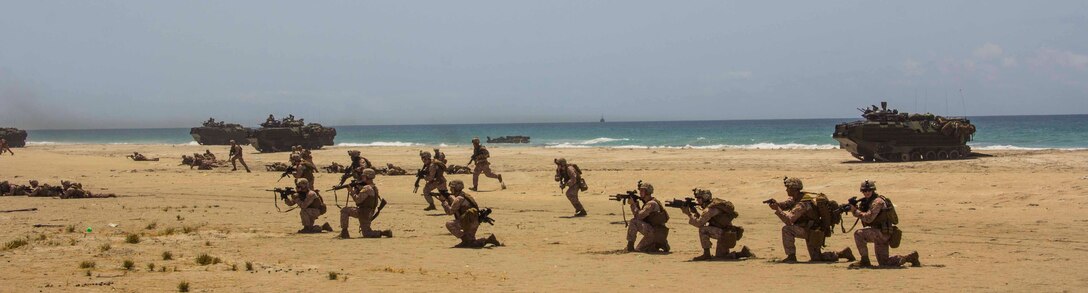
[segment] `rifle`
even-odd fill
[[[860,202],[860,200],[858,200],[856,196],[855,197],[851,197],[848,201],[848,203],[840,205],[840,207],[834,212],[846,214],[850,212],[850,208],[853,207],[857,207]]]
[[[556,176],[555,174],[556,181],[559,181],[559,186],[562,192],[567,186],[565,184],[569,179],[566,170],[565,170],[561,167],[557,167],[556,172]]]
[[[771,198],[761,202],[764,204],[775,204],[778,202],[775,199]]]
[[[376,212],[372,215],[370,219],[372,221],[377,218],[380,213],[385,206],[386,206],[387,202],[385,199],[379,197],[380,203],[379,201],[379,205],[377,208]]]
[[[492,212],[492,208],[482,208],[484,209],[479,209],[478,214],[479,222],[483,223],[487,223],[491,225],[494,225],[494,219],[493,219],[489,216]]]
[[[274,193],[274,205],[276,206],[277,210],[281,212],[285,212],[278,206],[278,200],[276,200],[276,196],[278,196],[280,200],[286,201],[290,195],[298,193],[291,187],[284,188],[267,189],[264,191],[269,191]],[[305,196],[303,193],[299,196]],[[287,210],[289,211],[294,208]]]
[[[666,202],[664,206],[673,208],[688,209],[693,208],[698,206],[698,204],[694,198],[690,197],[687,197],[682,200],[678,199],[674,199]]]
[[[848,201],[848,203],[840,205],[840,207],[833,212],[840,213],[845,214],[849,213],[852,207],[856,207],[861,208],[857,205],[862,202],[855,197],[851,197]],[[850,232],[845,229],[844,222],[845,220],[840,217],[840,223],[839,221],[841,231],[844,233]],[[857,218],[854,223],[850,229],[852,232],[860,221],[860,218]]]
[[[289,167],[282,173],[280,178],[276,181],[279,182],[284,178],[293,173],[296,172],[297,169],[295,167],[291,166],[292,167]]]
[[[439,200],[447,203],[452,204],[451,195],[447,190],[439,190],[438,194]]]
[[[420,181],[425,178],[427,169],[426,166],[425,167],[418,170],[416,174],[416,179],[414,185],[413,193],[419,192],[418,191],[418,189],[420,185]]]
[[[237,151],[235,147],[236,146],[231,146],[228,157],[231,159],[233,159],[234,158]]]
[[[352,180],[350,183],[337,185],[325,191],[335,191],[351,187],[352,188],[361,186],[365,185],[365,182],[360,180]]]
[[[638,191],[626,191],[626,194],[617,194],[609,196],[609,200],[622,202],[625,205],[628,201],[641,200],[640,195],[639,197]]]
[[[629,201],[634,201],[642,199],[638,196],[638,191],[628,191],[624,194],[618,194],[610,196],[609,200],[621,202],[621,214],[622,214],[625,226],[626,228],[628,225],[628,221],[626,220],[625,207],[622,206]]]
[[[476,157],[480,154],[480,148],[474,147],[474,149],[469,161],[466,164],[466,166],[470,166],[472,163],[476,161]]]

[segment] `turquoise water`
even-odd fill
[[[736,148],[767,149],[815,149],[836,148],[838,143],[830,137],[835,124],[858,119],[802,119],[798,120],[759,120],[575,123],[433,125],[365,126],[337,126],[336,144],[344,146],[363,146],[468,145],[471,137],[476,136],[483,138],[510,135],[523,135],[532,137],[530,145],[561,148],[596,147],[638,148],[647,147]],[[971,145],[978,149],[1034,149],[1041,148],[1074,149],[1088,148],[1088,115],[1054,115],[1050,116],[994,116],[972,117],[978,131]],[[161,129],[57,130],[28,130],[28,144],[194,144],[187,128]]]

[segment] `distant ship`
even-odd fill
[[[599,121],[600,123],[604,123],[605,121],[606,120],[602,117],[604,116],[602,115]]]

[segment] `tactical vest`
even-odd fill
[[[668,222],[669,218],[667,211],[665,211],[664,207],[659,200],[655,198],[651,200],[657,203],[658,210],[651,213],[643,220],[653,226],[664,226]]]
[[[866,223],[862,223],[864,227],[889,228],[898,224],[898,218],[893,203],[886,197],[878,194],[870,199],[863,199],[859,204],[859,209],[863,212],[868,212],[871,207],[873,201],[878,197],[882,199],[885,203],[884,208],[879,212],[872,222]]]
[[[714,198],[707,207],[709,209],[718,209],[720,213],[709,220],[709,225],[715,227],[725,229],[733,226],[732,221],[740,215],[735,210],[734,205],[730,202],[725,200]]]
[[[362,209],[368,209],[372,210],[377,208],[379,202],[378,197],[378,192],[377,187],[372,185],[368,185],[374,193],[363,201],[363,202],[358,204],[358,207]]]
[[[474,149],[473,155],[473,159],[477,161],[478,162],[482,161],[486,161],[489,157],[489,151],[482,145],[478,148]]]
[[[327,212],[327,207],[323,201],[323,199],[318,190],[310,190],[315,193],[316,197],[315,199],[308,208],[314,208],[318,209],[321,216]],[[300,198],[299,196],[300,201],[304,201],[306,194],[300,192]]]
[[[444,163],[438,160],[433,160],[432,163],[431,168],[434,168],[435,172],[434,182],[442,182],[446,180],[444,176],[446,172],[447,167]],[[428,172],[431,170],[427,170]]]
[[[456,219],[462,223],[463,227],[471,221],[475,221],[478,223],[479,208],[477,203],[474,198],[467,194],[461,193],[460,195],[467,201],[467,205],[464,204],[460,206],[459,210],[455,213]]]
[[[301,177],[303,178],[312,179],[314,178],[314,172],[316,168],[317,167],[308,161],[304,160],[300,167],[302,175]],[[310,180],[312,185],[313,181],[314,180]]]

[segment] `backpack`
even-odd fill
[[[819,193],[810,193],[806,192],[802,201],[807,201],[813,205],[813,209],[810,213],[815,215],[809,215],[817,220],[817,226],[812,228],[824,232],[824,237],[830,237],[834,231],[832,227],[842,221],[842,214],[836,212],[839,206],[837,202],[829,199],[825,194]]]

